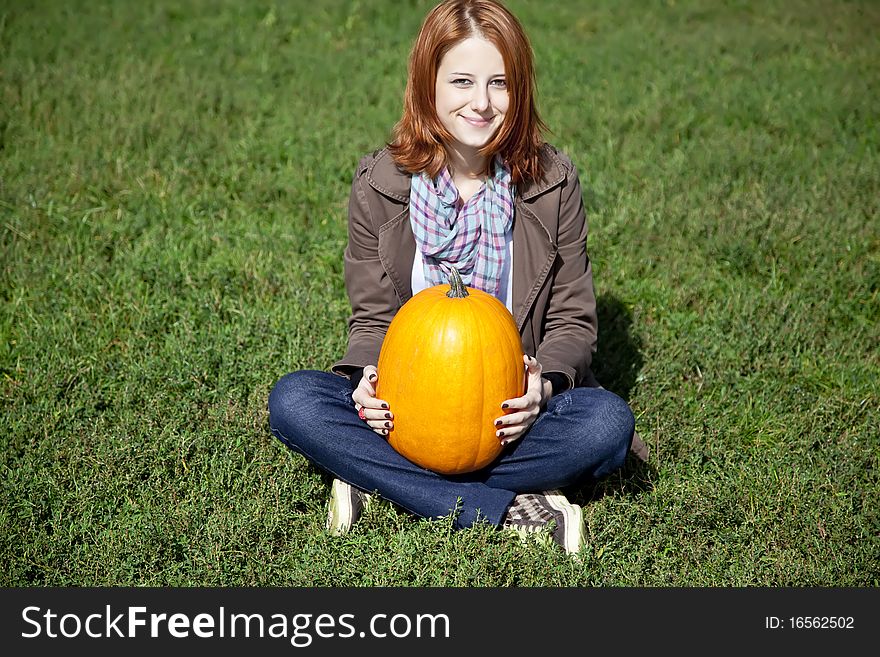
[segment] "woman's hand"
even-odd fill
[[[379,435],[387,436],[393,425],[393,416],[387,403],[383,400],[376,398],[375,384],[378,380],[377,368],[372,365],[364,366],[362,379],[352,394],[352,398],[360,417]]]
[[[522,437],[533,423],[552,395],[552,386],[550,381],[542,378],[542,367],[536,359],[527,355],[523,356],[526,369],[527,379],[526,392],[524,396],[507,400],[502,403],[502,409],[513,409],[514,411],[495,419],[496,433],[503,447]]]

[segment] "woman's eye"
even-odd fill
[[[470,80],[466,79],[456,79],[452,81],[452,83],[457,86],[465,86],[470,84]]]
[[[502,79],[495,79],[497,80],[493,80],[491,84],[499,88],[506,88],[506,80]]]

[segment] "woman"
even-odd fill
[[[557,489],[608,474],[621,466],[634,437],[634,416],[624,400],[598,386],[589,369],[597,338],[596,308],[590,261],[586,252],[586,223],[577,172],[569,159],[541,139],[542,123],[535,108],[532,50],[518,19],[493,0],[446,0],[430,11],[411,51],[403,114],[390,145],[363,158],[355,171],[349,206],[349,237],[345,255],[345,281],[352,308],[347,354],[329,372],[301,371],[282,377],[269,396],[270,425],[277,438],[334,476],[327,526],[332,533],[345,533],[358,518],[372,491],[425,519],[453,515],[456,527],[465,528],[480,520],[522,532],[544,530],[568,553],[577,553],[583,545],[583,513]],[[378,357],[385,331],[397,311],[415,292],[446,281],[453,265],[467,284],[495,295],[512,312],[522,337],[527,385],[524,396],[504,401],[508,414],[498,408],[497,435],[505,449],[486,469],[466,475],[443,476],[418,467],[398,454],[385,440],[394,423],[394,409],[376,395]]]

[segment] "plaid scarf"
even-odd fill
[[[446,167],[434,181],[424,173],[412,176],[410,195],[410,217],[414,236],[423,256],[425,281],[434,285],[448,282],[448,276],[452,266],[457,268],[465,284],[498,297],[501,287],[501,276],[506,254],[505,236],[512,227],[514,190],[509,171],[498,156],[494,161],[494,175],[486,180],[485,185],[464,204]]]

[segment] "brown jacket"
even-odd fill
[[[586,250],[587,226],[577,171],[569,158],[547,144],[541,152],[544,173],[542,179],[517,186],[514,205],[512,313],[521,334],[524,352],[537,357],[545,372],[562,372],[571,385],[598,385],[589,369],[597,341],[597,317],[591,266]],[[364,157],[357,166],[350,195],[348,244],[344,254],[345,282],[352,308],[347,354],[331,368],[335,373],[346,376],[368,364],[376,364],[387,327],[398,309],[412,296],[410,281],[416,246],[409,217],[410,174],[398,168],[386,148]]]

